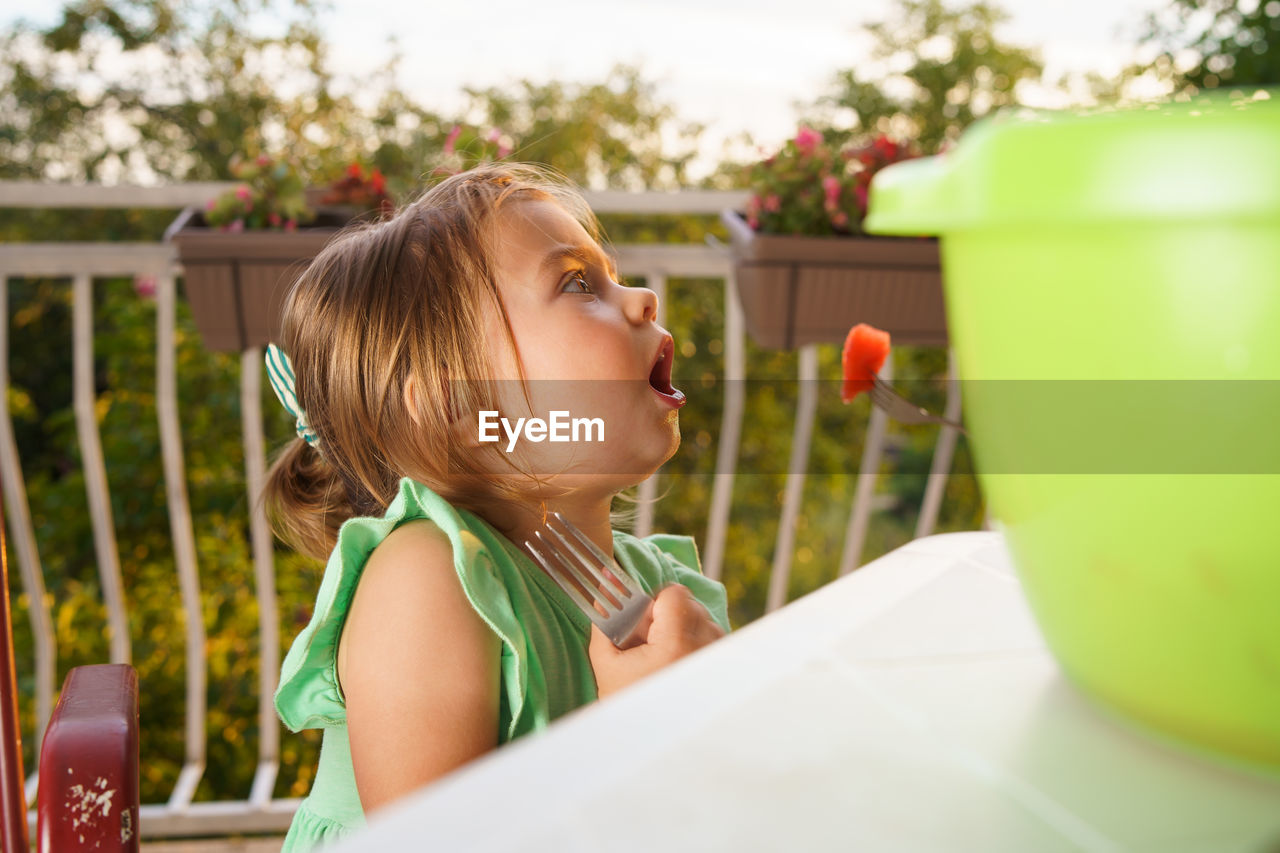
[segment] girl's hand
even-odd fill
[[[588,653],[597,683],[598,695],[602,698],[627,686],[722,637],[725,633],[711,618],[708,612],[686,586],[673,584],[658,590],[651,609],[651,620],[646,631],[641,625],[637,644],[622,650],[616,648],[598,628],[593,625]]]

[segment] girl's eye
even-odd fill
[[[586,277],[585,272],[581,270],[575,270],[567,276],[562,285],[562,292],[585,294],[589,294],[594,292]]]

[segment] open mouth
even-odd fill
[[[674,352],[673,338],[667,336],[663,342],[649,376],[649,384],[658,395],[671,405],[678,408],[684,405],[687,401],[683,392],[673,387],[671,383],[671,375]]]

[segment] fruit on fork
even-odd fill
[[[890,334],[864,323],[859,323],[851,328],[846,338],[842,354],[843,382],[841,396],[843,403],[850,403],[859,393],[871,391],[877,374],[888,357],[890,350]]]

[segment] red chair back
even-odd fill
[[[135,853],[139,848],[139,735],[138,684],[136,671],[126,663],[77,666],[68,675],[44,737],[40,755],[41,778],[38,799],[37,850],[41,853],[84,850],[106,853]]]
[[[75,667],[68,675],[42,744],[39,762],[43,770],[38,799],[38,853],[64,853],[89,849],[106,853],[135,853],[139,848],[139,709],[137,674],[130,665],[118,664]],[[2,506],[0,511],[0,739],[0,853],[29,853],[25,782],[19,723]]]

